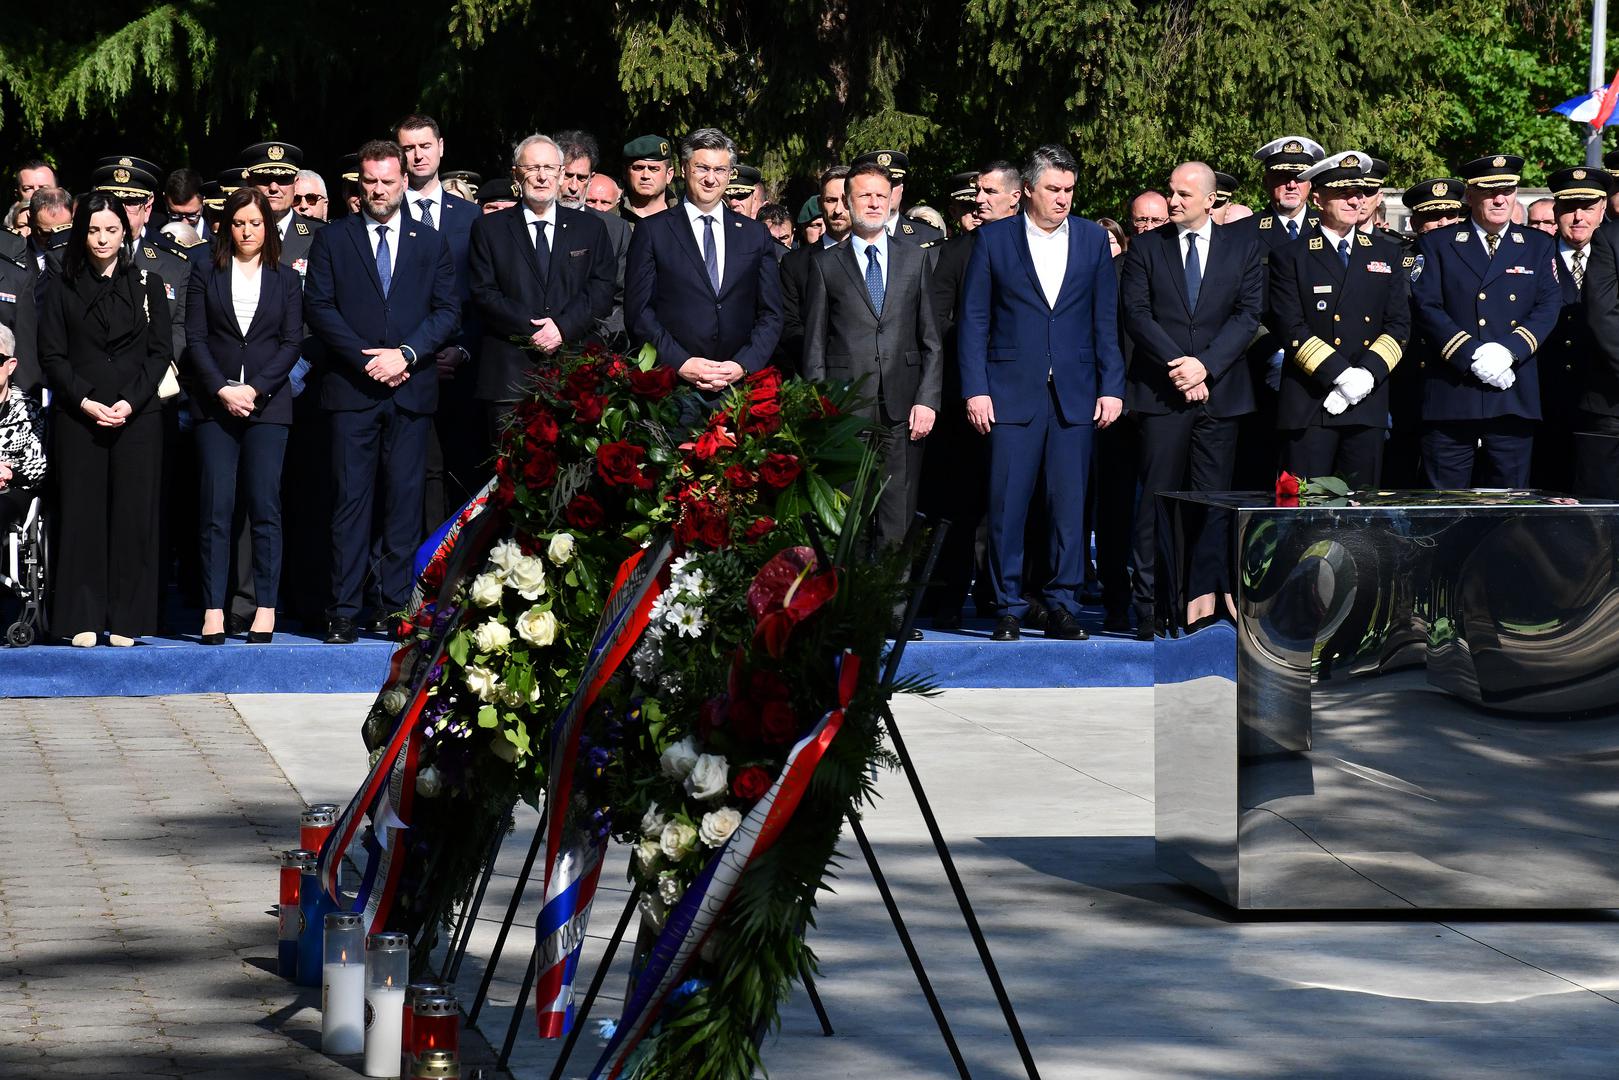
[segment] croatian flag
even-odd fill
[[[1609,85],[1571,99],[1553,107],[1552,111],[1559,113],[1576,122],[1587,123],[1595,129],[1619,125],[1619,118],[1614,107],[1619,103],[1619,70],[1615,76]]]

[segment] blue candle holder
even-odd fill
[[[338,910],[337,905],[328,898],[319,881],[317,862],[312,860],[306,867],[301,868],[299,901],[300,923],[296,946],[297,954],[295,983],[302,986],[321,986],[323,961],[324,920],[326,914]]]

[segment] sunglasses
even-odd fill
[[[300,205],[307,204],[311,206],[317,205],[320,202],[325,201],[327,197],[318,193],[307,193],[303,194],[294,195],[291,201],[295,205]]]
[[[183,212],[170,210],[169,215],[172,220],[184,221],[193,224],[197,223],[200,219],[202,215],[202,211],[190,212]]]

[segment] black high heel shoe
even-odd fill
[[[227,636],[224,631],[213,633],[202,633],[199,637],[200,643],[203,645],[215,646],[224,644]]]
[[[274,635],[274,631],[260,631],[248,630],[246,637],[246,644],[268,644],[273,642]]]

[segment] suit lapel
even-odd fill
[[[355,223],[350,229],[350,237],[369,276],[380,297],[386,299],[376,267],[376,260],[370,246],[370,238],[367,234],[370,220],[363,212],[352,216]]]
[[[1181,255],[1181,244],[1178,226],[1171,224],[1159,227],[1155,232],[1161,232],[1160,242],[1164,248],[1166,268],[1181,301],[1188,314],[1192,314],[1192,307],[1186,285],[1185,263]]]
[[[536,280],[545,283],[545,277],[541,274],[530,229],[523,212],[523,207],[521,203],[502,212],[507,216],[507,226]]]
[[[671,227],[675,230],[677,246],[682,247],[693,260],[703,282],[713,291],[713,287],[702,251],[698,244],[691,220],[686,209],[686,203],[683,201],[664,213],[672,213],[674,217]]]
[[[1017,231],[1015,246],[1031,282],[1036,296],[1045,302],[1045,294],[1033,261],[1027,235],[1028,221],[1026,214],[1019,214],[1018,220],[1021,226]]]
[[[269,318],[271,314],[266,309],[272,301],[279,304],[278,287],[279,283],[275,276],[278,267],[266,266],[261,259],[259,270],[259,297],[247,331],[242,336],[245,341],[260,324],[261,320]]]
[[[1312,259],[1320,266],[1326,269],[1334,281],[1341,286],[1345,282],[1346,274],[1345,269],[1330,239],[1313,227],[1308,233],[1306,243],[1311,244],[1310,250]],[[1351,236],[1351,264],[1355,257],[1357,243]],[[1336,305],[1336,299],[1332,302]]]
[[[1082,253],[1080,232],[1071,216],[1068,222],[1067,260],[1056,303],[1052,310],[1057,310],[1073,300],[1073,296],[1078,287],[1081,270]]]
[[[1454,231],[1447,230],[1451,243],[1464,263],[1474,271],[1482,283],[1489,275],[1491,261],[1486,248],[1472,222],[1469,218],[1456,227]]]
[[[233,267],[229,260],[223,269],[216,269],[210,279],[210,289],[218,308],[227,315],[228,324],[239,333],[239,326],[234,317],[234,308],[231,290]]]
[[[833,250],[833,255],[842,266],[850,278],[856,292],[864,302],[874,318],[879,317],[871,301],[865,282],[863,270],[856,255],[852,238],[846,238]],[[889,267],[892,274],[894,243],[890,239],[889,246]]]
[[[1201,281],[1198,303],[1193,308],[1200,305],[1209,292],[1208,284],[1216,279],[1213,270],[1222,259],[1226,239],[1223,235],[1221,226],[1210,222],[1209,241],[1202,252]]]
[[[1508,249],[1523,247],[1522,241],[1513,239],[1520,233],[1520,227],[1510,224],[1501,232],[1496,254],[1489,262],[1487,271],[1481,284],[1491,283],[1504,274],[1508,261],[1513,258],[1513,252]],[[1481,246],[1480,251],[1488,251]]]
[[[743,223],[748,219],[721,205],[717,228],[725,230],[724,244],[725,254],[720,293],[724,294],[737,282],[742,273],[747,253],[744,235],[747,231]]]

